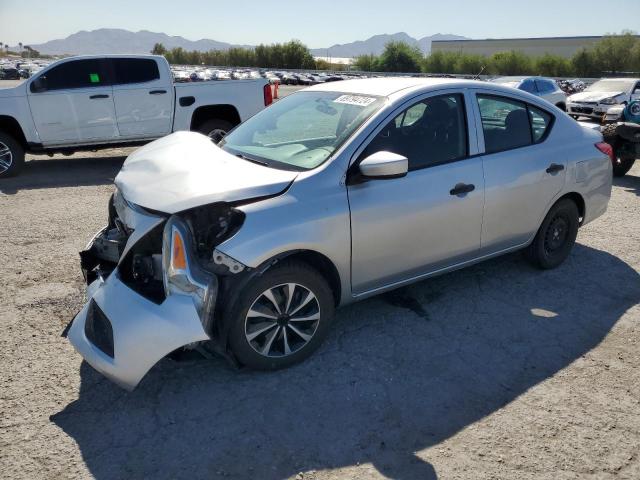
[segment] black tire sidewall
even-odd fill
[[[613,165],[613,177],[621,177],[625,175],[633,166],[635,159],[621,159],[617,158]]]
[[[326,336],[335,312],[334,297],[325,279],[314,269],[301,262],[283,262],[246,284],[225,313],[225,321],[230,324],[229,337],[229,345],[233,353],[240,363],[250,368],[258,370],[275,370],[293,365],[302,361],[311,355],[320,345]],[[321,315],[317,329],[312,339],[298,351],[286,357],[280,358],[272,358],[263,356],[256,352],[247,341],[245,336],[244,325],[247,312],[255,300],[266,290],[271,287],[290,282],[298,283],[313,292],[319,302]]]
[[[551,269],[556,267],[563,263],[569,255],[575,242],[579,226],[579,212],[575,203],[571,200],[567,199],[563,199],[558,202],[551,208],[539,229],[533,242],[527,252],[530,260],[537,266],[543,269]],[[569,231],[562,249],[552,254],[545,251],[545,237],[548,229],[553,219],[559,215],[565,216],[569,224]]]
[[[23,148],[15,138],[4,132],[0,131],[0,141],[8,146],[12,154],[12,164],[7,171],[0,173],[0,179],[17,175],[22,169],[24,162],[25,153]]]
[[[210,119],[201,124],[197,129],[197,131],[207,136],[214,130],[218,129],[223,130],[227,133],[234,127],[229,121],[218,119]]]

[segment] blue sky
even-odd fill
[[[481,0],[296,0],[258,0],[181,0],[177,1],[147,0],[50,0],[46,1],[0,0],[0,42],[12,44],[33,44],[64,37],[79,30],[90,30],[103,27],[120,28],[136,31],[143,29],[182,36],[191,40],[207,38],[233,43],[254,44],[286,41],[296,37],[312,48],[365,39],[375,34],[404,31],[415,37],[441,33],[452,33],[477,38],[595,35],[620,31],[624,29],[640,30],[640,0],[536,0],[523,1]]]

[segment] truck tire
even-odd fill
[[[201,124],[196,130],[209,137],[213,142],[217,144],[233,127],[231,123],[225,120],[219,119],[210,119]]]
[[[0,178],[9,177],[17,175],[23,167],[25,154],[23,147],[17,140],[10,135],[0,130]]]
[[[605,142],[611,145],[612,149],[613,149],[614,159],[612,164],[614,177],[623,177],[632,167],[635,161],[634,158],[621,157],[619,153],[620,145],[624,140],[620,138],[616,132],[617,124],[614,123],[603,126],[602,131],[603,137]]]

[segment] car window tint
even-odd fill
[[[386,125],[367,147],[361,156],[363,158],[379,151],[389,151],[407,157],[409,161],[409,170],[414,170],[445,162],[463,158],[467,156],[467,131],[465,117],[464,100],[462,95],[454,94],[429,98],[408,108]]]
[[[117,58],[112,60],[114,68],[116,81],[119,84],[143,83],[159,79],[160,75],[157,63],[151,59],[121,58]]]
[[[536,93],[537,93],[536,87],[534,81],[530,79],[527,79],[522,82],[519,88],[520,89],[527,92],[535,94]]]
[[[552,118],[551,114],[530,105],[529,106],[529,112],[531,120],[531,125],[534,144],[542,140],[546,132],[550,125]]]
[[[53,90],[83,88],[101,86],[110,84],[106,71],[103,59],[87,59],[67,62],[57,66],[44,73],[47,84],[47,90]]]
[[[485,144],[485,151],[489,153],[498,152],[532,144],[530,124],[525,103],[503,97],[484,95],[477,95],[482,122]]]

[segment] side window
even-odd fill
[[[467,130],[464,103],[464,98],[460,93],[429,98],[408,108],[386,125],[367,147],[360,158],[364,158],[379,151],[389,151],[407,157],[409,161],[409,171],[414,170],[466,157],[468,153],[467,140]]]
[[[550,126],[552,119],[551,114],[530,105],[528,106],[531,122],[531,126],[533,138],[534,143],[538,143],[544,138],[547,131]]]
[[[530,93],[535,94],[537,93],[536,84],[535,86],[534,80],[530,79],[525,79],[521,84],[519,88],[519,89]]]
[[[159,79],[160,75],[156,61],[149,59],[123,58],[117,58],[112,60],[114,68],[116,83],[123,84],[144,83]]]
[[[482,122],[486,153],[492,153],[530,145],[532,140],[530,124],[525,103],[503,97],[484,95],[477,95]]]
[[[72,89],[111,85],[107,75],[103,59],[87,59],[85,60],[76,60],[64,63],[44,73],[44,77],[46,77],[46,90]]]

